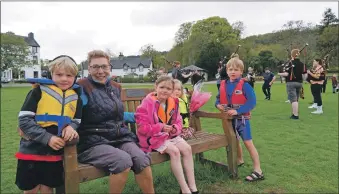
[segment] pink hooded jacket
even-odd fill
[[[172,132],[168,133],[166,132],[162,132],[162,129],[165,124],[159,122],[158,114],[158,110],[160,106],[160,102],[151,98],[154,96],[154,93],[150,93],[143,99],[142,103],[138,106],[136,110],[135,117],[138,129],[137,130],[137,135],[139,140],[139,144],[141,148],[144,152],[152,152],[152,150],[156,149],[163,145],[166,140],[173,138],[181,134],[182,128],[182,118],[178,110],[179,104],[179,100],[175,97],[175,109],[172,116],[172,120],[170,124],[176,129]]]

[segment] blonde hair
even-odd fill
[[[239,68],[243,73],[244,67],[243,61],[236,57],[235,58],[231,58],[227,63],[226,66],[228,70],[230,67],[237,68]]]
[[[291,57],[295,58],[299,56],[300,54],[300,50],[298,49],[293,49],[291,52]]]
[[[167,75],[161,75],[161,77],[160,75],[156,81],[155,82],[156,87],[158,85],[162,82],[168,81],[172,81],[171,82],[173,86],[174,89],[174,82],[173,78]]]
[[[179,83],[181,90],[181,96],[185,95],[184,94],[183,88],[184,89],[181,81],[177,79],[174,79],[173,81],[174,85],[173,83],[173,89],[177,83],[178,85]]]
[[[94,51],[90,51],[87,56],[87,60],[89,65],[91,61],[94,58],[102,58],[102,57],[107,59],[108,60],[108,64],[110,64],[110,56],[105,52],[101,50],[92,50]]]
[[[239,58],[239,55],[235,53],[234,52],[231,56],[231,58]]]
[[[49,68],[49,72],[50,71],[52,75],[53,73],[56,69],[61,69],[61,68],[68,72],[70,72],[73,76],[77,76],[78,72],[78,68],[74,61],[68,57],[64,56],[66,57],[61,57],[56,59],[52,61],[48,64]]]

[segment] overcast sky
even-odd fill
[[[158,3],[152,2],[60,2],[1,2],[1,32],[11,31],[19,35],[26,35],[32,31],[41,48],[41,59],[51,59],[60,54],[66,54],[71,56],[79,63],[86,58],[86,53],[93,49],[104,49],[108,48],[117,54],[122,51],[124,55],[137,55],[142,46],[149,43],[153,44],[156,49],[162,51],[169,50],[174,42],[174,36],[181,23],[198,20],[213,16],[226,17],[230,23],[237,21],[245,22],[245,36],[261,34],[279,30],[288,20],[304,20],[318,25],[326,8],[331,8],[338,18],[338,2],[304,2],[300,3],[288,2],[184,2],[162,2]]]

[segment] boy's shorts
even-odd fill
[[[34,189],[37,185],[41,184],[53,188],[55,188],[63,185],[64,181],[63,180],[63,171],[64,173],[63,165],[63,161],[51,162],[40,161],[22,160],[19,159],[17,167],[16,179],[15,183],[20,190],[26,191]]]
[[[247,119],[244,120],[244,124],[242,120],[243,119],[233,119],[232,121],[232,125],[233,127],[241,138],[242,138],[243,141],[250,140],[252,139],[251,134],[251,129],[249,120]]]

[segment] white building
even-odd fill
[[[134,77],[146,76],[147,75],[149,71],[153,69],[152,65],[153,66],[151,58],[143,58],[140,56],[129,56],[125,57],[121,53],[118,58],[115,58],[110,60],[112,68],[111,73],[112,76],[118,76],[123,77],[134,74]],[[83,76],[86,77],[88,76],[88,63],[86,60],[83,64],[84,71]]]
[[[29,48],[29,55],[27,56],[29,60],[32,60],[34,65],[29,67],[22,67],[19,73],[18,78],[18,79],[37,78],[41,78],[41,74],[40,57],[40,46],[37,42],[34,37],[34,35],[31,31],[27,36],[23,36],[15,35],[24,38],[25,42],[28,44]],[[6,80],[10,81],[13,80],[13,73],[12,69],[4,70],[1,74],[1,80]]]

